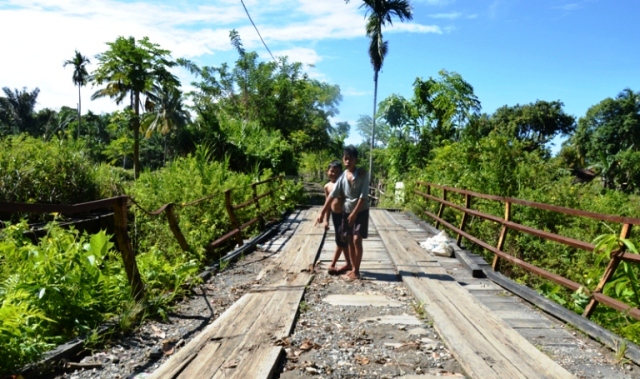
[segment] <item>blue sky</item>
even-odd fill
[[[485,113],[493,113],[499,106],[531,103],[537,100],[562,100],[568,113],[580,118],[593,105],[608,97],[613,97],[626,87],[640,92],[640,4],[636,1],[572,0],[413,0],[414,20],[407,23],[396,22],[383,32],[390,45],[380,77],[378,100],[394,93],[409,97],[416,77],[436,77],[441,69],[457,72],[473,86]],[[41,89],[38,107],[76,106],[77,93],[71,81],[71,67],[62,68],[63,61],[71,58],[75,49],[91,58],[105,50],[105,43],[122,36],[147,37],[173,53],[174,57],[186,57],[202,65],[217,66],[224,62],[232,63],[237,58],[228,40],[228,30],[237,29],[247,49],[256,50],[263,59],[270,59],[238,0],[179,1],[57,0],[0,0],[0,50],[5,58],[0,61],[0,87]],[[364,13],[358,0],[345,4],[343,0],[246,0],[245,4],[271,51],[276,55],[288,55],[291,60],[311,65],[307,69],[312,77],[341,86],[343,97],[339,114],[333,121],[348,121],[353,127],[360,114],[371,114],[373,99],[373,75],[367,52],[367,40],[364,34]],[[110,111],[117,107],[108,100],[90,101],[91,88],[85,88],[83,96],[83,110]],[[186,90],[194,78],[185,72],[178,72]],[[348,142],[357,142],[361,139],[353,132]]]

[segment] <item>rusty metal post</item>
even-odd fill
[[[174,236],[177,240],[182,250],[186,252],[190,251],[189,246],[184,236],[181,231],[176,217],[174,211],[174,204],[169,204],[165,210],[167,219],[171,230]]]
[[[624,245],[616,251],[611,253],[611,258],[597,286],[593,291],[593,293],[601,293],[604,287],[614,274],[621,260],[620,256],[624,252],[625,248]],[[591,298],[583,313],[583,317],[589,318],[596,309],[598,302],[593,296]],[[633,224],[623,224],[620,235],[621,239],[626,239],[629,235]]]
[[[239,230],[239,233],[236,234],[236,241],[238,246],[242,246],[244,243],[242,235],[242,230],[240,229],[240,225],[236,217],[231,200],[231,189],[225,191],[225,206],[227,211],[233,228]]]
[[[442,218],[443,213],[445,205],[443,204],[445,203],[440,203],[440,206],[437,215],[438,218]],[[445,189],[443,189],[443,200],[446,201],[447,199],[447,190]],[[435,226],[436,230],[438,227],[439,229],[440,221],[437,220]]]
[[[464,232],[464,228],[468,217],[467,212],[464,212],[461,221],[459,229]],[[471,197],[469,194],[465,194],[465,209],[469,209],[471,205]],[[457,238],[457,244],[459,247],[462,239],[462,236],[459,232]]]
[[[127,228],[127,197],[120,197],[114,201],[113,207],[114,213],[114,227],[117,244],[121,254],[127,276],[128,277],[134,299],[140,302],[144,297],[144,285],[141,279],[137,266],[133,249]]]
[[[250,186],[252,187],[252,191],[254,203],[260,219],[259,224],[260,230],[264,229],[265,223],[264,215],[263,214],[260,207],[257,191],[257,185],[258,184],[254,183]]]
[[[507,231],[508,229],[506,225],[503,225],[501,230],[496,248],[501,251],[504,245],[506,238]],[[505,206],[504,221],[511,221],[511,202],[505,202]],[[494,258],[492,264],[492,269],[497,272],[499,268],[499,256],[494,254]]]

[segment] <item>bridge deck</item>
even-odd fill
[[[454,258],[436,258],[419,249],[416,241],[425,239],[429,233],[407,218],[403,213],[371,210],[370,238],[366,240],[362,271],[368,279],[389,281],[402,280],[433,318],[434,325],[470,378],[566,378],[574,377],[529,342],[535,337],[549,337],[548,341],[564,343],[566,338],[564,329],[555,329],[551,320],[524,307],[517,298],[502,295],[504,291],[485,279],[473,279]],[[297,228],[288,240],[278,241],[270,247],[282,250],[273,263],[258,276],[251,292],[245,295],[200,334],[162,365],[150,378],[269,378],[274,376],[283,353],[278,341],[290,335],[305,288],[313,279],[313,265],[321,248],[320,261],[329,261],[334,242],[329,237],[325,242],[323,230],[313,227],[313,218],[317,215],[318,207],[300,213]]]
[[[318,251],[321,246],[324,234],[314,227],[312,217],[318,213],[310,210],[301,213],[299,226],[281,254],[271,267],[260,274],[252,292],[246,294],[201,333],[167,361],[149,377],[154,379],[195,378],[268,378],[274,374],[276,365],[282,353],[282,348],[276,343],[291,333],[296,314],[306,285],[311,281],[312,275],[311,269],[313,265]]]
[[[433,318],[435,327],[467,374],[473,378],[573,378],[571,374],[533,346],[498,316],[494,314],[474,297],[446,272],[438,262],[426,255],[413,240],[407,230],[392,219],[386,211],[372,210],[371,216],[376,228],[404,282]]]

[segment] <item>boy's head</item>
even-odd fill
[[[343,162],[345,166],[347,169],[351,169],[355,168],[357,163],[358,157],[358,152],[354,145],[349,145],[343,148]]]
[[[337,178],[338,178],[342,171],[342,166],[340,162],[336,160],[334,160],[329,164],[327,172],[327,175],[332,182],[335,182]]]

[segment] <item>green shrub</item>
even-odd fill
[[[205,246],[231,230],[231,225],[224,204],[224,191],[232,188],[232,200],[234,204],[242,203],[252,197],[251,183],[273,176],[271,170],[266,170],[260,175],[239,173],[228,170],[228,162],[216,162],[209,159],[211,154],[206,147],[198,146],[196,154],[174,160],[161,170],[143,173],[130,189],[130,193],[141,206],[147,210],[154,210],[167,203],[177,204],[175,210],[181,230],[191,248],[190,252],[182,252],[170,230],[164,216],[150,216],[136,207],[133,208],[137,230],[135,240],[139,251],[158,254],[166,259],[169,266],[174,267],[183,265],[194,260],[200,268],[212,258],[205,255]],[[267,210],[275,207],[273,215],[286,209],[290,209],[297,204],[302,195],[302,186],[285,180],[283,189],[276,192],[277,198],[266,197],[260,200],[261,210]],[[240,221],[245,222],[257,215],[256,207],[250,206],[236,212]],[[258,186],[258,193],[263,193],[279,185],[273,182]],[[194,205],[182,207],[182,205],[209,195],[213,197]],[[250,232],[258,230],[254,228]]]
[[[79,142],[55,139],[47,142],[24,135],[10,136],[0,140],[0,200],[10,202],[64,204],[72,204],[95,200],[99,197],[98,187],[95,182],[94,169],[87,153]]]
[[[77,335],[88,332],[105,320],[120,313],[123,302],[131,301],[129,287],[120,256],[114,251],[107,235],[103,231],[92,236],[81,235],[75,230],[65,230],[53,223],[48,225],[47,233],[36,245],[26,238],[23,233],[29,228],[24,221],[0,230],[0,333],[0,348],[5,359],[0,360],[0,372],[6,372],[39,358],[44,351]]]

